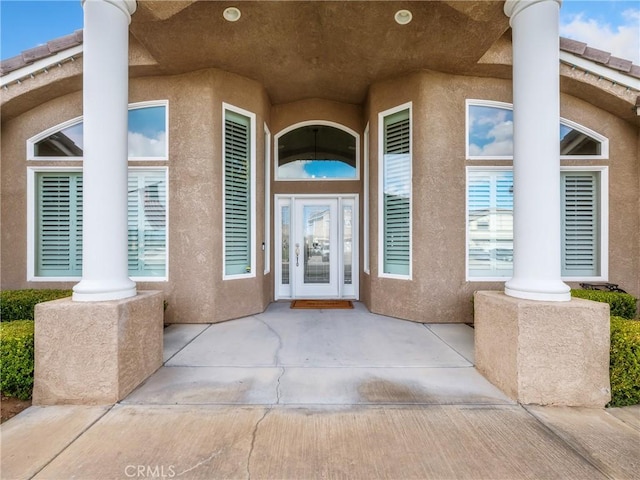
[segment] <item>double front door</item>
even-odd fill
[[[357,196],[276,196],[275,240],[276,264],[276,299],[283,298],[357,298],[358,263],[357,240]]]

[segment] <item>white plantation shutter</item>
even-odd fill
[[[37,178],[36,238],[35,267],[37,276],[80,276],[82,272],[82,172],[38,173]]]
[[[39,172],[36,177],[37,190],[36,195],[36,206],[35,275],[41,277],[62,277],[67,276],[78,277],[82,275],[82,172]],[[128,186],[128,260],[129,275],[136,277],[166,277],[166,175],[164,170],[129,171]]]
[[[226,110],[225,115],[224,168],[225,180],[224,184],[225,206],[224,218],[225,222],[224,236],[225,240],[225,275],[234,275],[251,273],[251,201],[250,162],[251,158],[250,143],[250,117]]]
[[[599,222],[599,204],[598,200],[599,180],[598,174],[594,172],[568,172],[562,172],[561,179],[562,199],[562,276],[595,276],[600,275],[600,261],[599,257],[600,245]]]
[[[411,249],[411,140],[409,109],[384,117],[384,134],[383,223],[383,273],[402,275],[409,275],[410,271]]]
[[[470,277],[503,277],[512,275],[513,239],[513,195],[512,191],[513,179],[512,170],[488,170],[486,171],[470,171],[468,175],[468,271]]]
[[[128,178],[128,263],[129,275],[137,277],[162,277],[166,275],[166,213],[167,197],[165,171],[141,170],[139,171],[130,171]]]

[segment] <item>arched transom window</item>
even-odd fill
[[[345,128],[336,125],[318,122],[294,125],[280,134],[276,139],[277,151],[277,165],[276,176],[277,180],[345,180],[358,178],[358,135]]]

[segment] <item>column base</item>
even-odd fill
[[[137,292],[136,283],[128,279],[119,283],[106,284],[103,282],[97,282],[84,279],[73,287],[72,300],[76,302],[99,302],[124,299],[136,296]]]
[[[607,304],[578,299],[560,303],[534,301],[510,297],[501,292],[489,291],[479,291],[474,296],[475,322],[475,355],[476,367],[486,378],[514,400],[525,404],[595,407],[602,409],[611,399],[609,376],[609,349],[610,327],[609,308]]]
[[[128,394],[162,365],[163,351],[163,293],[158,291],[146,291],[127,299],[104,302],[74,302],[69,298],[38,304],[35,310],[35,362],[33,404],[38,405],[75,404],[97,405],[116,403]]]
[[[516,278],[513,278],[505,283],[505,294],[511,297],[530,300],[553,302],[567,302],[571,300],[571,292],[570,287],[560,280],[554,281],[523,281]]]

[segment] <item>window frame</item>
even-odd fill
[[[369,145],[370,137],[370,126],[367,122],[363,135],[364,139],[363,146],[363,204],[363,219],[362,223],[363,227],[363,270],[365,274],[370,275],[370,235],[369,231],[370,225],[370,177],[369,179],[370,161]]]
[[[54,162],[63,161],[70,161],[74,162],[83,160],[83,156],[65,156],[61,157],[49,156],[39,156],[35,155],[35,145],[49,136],[64,129],[77,125],[83,122],[83,115],[68,120],[47,129],[28,139],[26,143],[27,161],[50,161]],[[161,106],[165,108],[165,155],[156,157],[128,157],[129,161],[169,161],[169,101],[165,99],[162,100],[155,100],[132,103],[128,104],[128,111]]]
[[[599,229],[599,249],[600,275],[592,276],[561,276],[562,280],[568,282],[608,281],[608,257],[609,233],[608,229],[609,221],[609,202],[608,198],[609,186],[609,166],[597,165],[583,165],[579,166],[560,166],[560,172],[585,172],[598,173],[599,177],[598,193],[599,207],[598,215]],[[509,276],[474,277],[469,275],[469,242],[470,238],[469,221],[469,171],[513,171],[513,165],[496,166],[492,165],[467,165],[465,175],[465,281],[470,282],[504,282],[513,277]]]
[[[413,113],[412,102],[407,102],[392,108],[382,111],[378,113],[378,228],[378,277],[401,280],[412,280],[413,268],[413,142],[414,129],[413,122]],[[409,166],[409,186],[410,192],[409,203],[409,271],[406,275],[400,274],[384,273],[384,239],[385,235],[384,222],[384,144],[385,137],[384,130],[384,122],[385,118],[400,112],[408,109],[410,136],[409,155],[410,159]]]
[[[489,107],[513,111],[513,104],[505,102],[477,99],[466,99],[465,104],[465,159],[472,161],[513,161],[513,155],[491,156],[469,155],[470,115],[470,108],[474,106],[485,107]],[[559,117],[559,124],[558,129],[562,125],[580,132],[600,142],[601,146],[601,153],[598,155],[560,155],[561,160],[609,160],[609,142],[608,138],[597,132],[564,117]]]
[[[36,276],[36,236],[37,232],[36,219],[36,197],[37,193],[36,176],[41,173],[82,173],[82,166],[27,166],[27,173],[27,282],[76,282],[81,280],[81,276]],[[140,276],[131,276],[132,280],[138,282],[165,282],[169,280],[169,210],[170,209],[168,166],[130,166],[127,171],[163,171],[166,184],[166,207],[165,268],[165,275],[160,277]]]
[[[263,157],[264,165],[264,241],[263,249],[264,259],[264,275],[270,274],[271,268],[271,254],[270,250],[271,220],[271,140],[271,133],[266,123],[263,124],[264,132],[264,153]]]
[[[223,102],[222,107],[222,142],[221,157],[222,183],[222,275],[223,280],[231,280],[252,278],[256,277],[256,142],[256,114],[236,106]],[[237,274],[226,274],[226,175],[225,169],[226,157],[226,147],[225,143],[226,135],[226,112],[228,111],[249,118],[250,128],[249,148],[250,148],[249,170],[250,174],[249,186],[250,194],[250,237],[249,241],[250,251],[250,272]]]
[[[360,134],[348,127],[339,123],[325,120],[308,120],[291,125],[278,132],[274,137],[274,153],[273,157],[274,173],[274,180],[277,182],[316,182],[320,181],[331,182],[359,181],[361,176],[360,169]],[[352,178],[280,178],[278,171],[279,169],[279,141],[282,136],[296,129],[313,125],[326,126],[335,128],[343,131],[353,136],[355,140],[355,147],[356,175]]]

